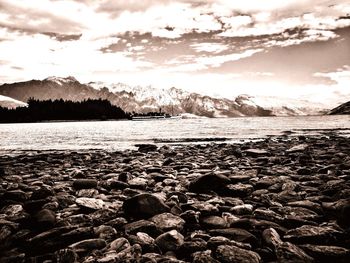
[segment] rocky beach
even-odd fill
[[[3,154],[0,158],[0,262],[56,262],[60,263],[89,262],[107,263],[118,262],[243,262],[247,263],[270,262],[350,262],[350,139],[331,133],[315,136],[279,136],[258,141],[239,144],[220,143],[177,145],[138,145],[138,150],[114,151],[32,151]]]

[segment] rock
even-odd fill
[[[290,230],[285,234],[284,239],[291,242],[299,244],[303,244],[307,243],[310,244],[331,245],[337,243],[345,234],[339,231],[330,226],[315,226],[305,225],[295,229]]]
[[[47,204],[47,200],[45,199],[40,199],[38,200],[30,200],[25,202],[23,206],[27,213],[28,212],[30,214],[34,214],[42,209],[45,204]]]
[[[148,180],[144,178],[141,178],[138,177],[134,178],[128,181],[128,183],[131,189],[132,188],[145,190],[147,188],[148,182],[150,180]]]
[[[83,189],[96,188],[97,186],[97,180],[91,179],[77,179],[73,181],[73,188],[75,188],[77,190]]]
[[[10,205],[6,207],[5,207],[0,211],[3,213],[8,217],[14,217],[20,215],[23,211],[23,206],[20,204],[13,204],[15,205]]]
[[[119,252],[120,252],[131,247],[129,242],[126,238],[122,237],[111,242],[108,247],[108,250],[113,250],[118,253]]]
[[[45,253],[52,252],[62,249],[73,243],[86,239],[92,238],[94,235],[92,228],[88,227],[80,227],[78,228],[69,226],[71,227],[64,226],[66,227],[60,227],[51,229],[41,233],[31,238],[27,241],[25,243],[26,252],[30,255],[36,255]]]
[[[170,209],[161,199],[154,195],[150,194],[141,194],[134,196],[124,201],[123,205],[123,209],[126,216],[136,218],[148,218],[161,213],[168,212]]]
[[[5,175],[6,173],[4,167],[1,167],[0,165],[0,177],[6,176]]]
[[[203,251],[207,249],[207,244],[203,239],[199,238],[194,238],[192,239],[184,242],[178,250],[177,254],[182,256],[181,257],[181,258],[188,257],[190,257],[191,254],[199,251]]]
[[[98,195],[99,194],[98,190],[90,188],[88,189],[81,189],[76,192],[76,196],[79,197],[85,197],[92,198]]]
[[[2,197],[3,200],[9,200],[19,202],[23,202],[27,200],[28,198],[28,196],[24,191],[20,190],[11,190],[6,192],[5,192],[3,196]]]
[[[305,151],[309,146],[308,144],[301,144],[294,146],[290,148],[287,150],[285,151],[288,153],[292,153]]]
[[[107,182],[107,186],[111,189],[123,190],[124,189],[129,187],[129,184],[125,182],[120,181],[115,179],[109,179]]]
[[[302,245],[300,246],[307,254],[311,256],[318,262],[322,262],[326,263],[331,262],[344,263],[349,262],[350,256],[350,250],[342,247],[334,246],[326,246],[312,245],[308,244],[306,245]]]
[[[52,190],[47,187],[41,187],[40,189],[33,191],[33,192],[30,198],[31,200],[35,200],[44,199],[48,197],[53,195],[54,194]]]
[[[309,209],[315,212],[315,213],[322,214],[323,212],[321,205],[315,202],[313,202],[309,200],[300,200],[302,201],[298,201],[290,202],[287,204],[288,206],[301,207]]]
[[[301,249],[295,245],[291,243],[287,242],[283,242],[277,246],[276,250],[276,254],[278,262],[291,263],[297,262],[304,263],[314,262],[313,258],[308,255]]]
[[[139,244],[141,247],[143,252],[160,252],[158,247],[155,244],[155,240],[150,236],[146,233],[139,232],[135,235],[137,236],[130,236],[128,237],[132,244]]]
[[[226,263],[230,263],[234,262],[241,263],[259,263],[262,261],[261,260],[260,256],[256,253],[252,251],[247,250],[236,247],[235,246],[221,245],[216,249],[215,253],[215,257],[219,262]]]
[[[191,182],[190,181],[189,187],[189,191],[198,193],[207,192],[212,190],[215,191],[220,189],[225,186],[231,182],[229,178],[221,174],[206,174],[201,176],[200,176]]]
[[[256,157],[265,156],[269,154],[270,153],[265,150],[257,149],[248,149],[243,151],[247,156]]]
[[[117,234],[117,232],[113,227],[105,225],[101,225],[99,226],[94,228],[94,232],[97,237],[104,240],[109,241],[115,238]]]
[[[229,227],[229,226],[225,219],[221,217],[217,216],[207,216],[200,219],[201,225],[205,227],[205,228],[212,229],[217,229]]]
[[[242,205],[237,205],[231,208],[230,211],[231,212],[236,215],[244,215],[251,214],[253,211],[253,206],[249,204],[244,204]]]
[[[181,217],[173,215],[174,214],[168,213],[164,213],[160,214],[153,216],[150,220],[155,223],[156,226],[163,231],[168,231],[174,229],[180,231],[183,229],[185,222]]]
[[[238,242],[222,236],[214,236],[209,239],[207,243],[208,244],[208,248],[214,251],[216,250],[218,246],[223,245],[235,246],[241,248],[245,249],[250,250],[252,249],[251,245],[247,243]]]
[[[23,253],[19,253],[17,254],[6,256],[0,256],[0,262],[3,263],[24,263],[25,261],[25,256],[27,256]]]
[[[209,231],[212,236],[222,236],[226,237],[235,241],[246,243],[250,243],[252,246],[256,246],[258,244],[258,240],[254,235],[247,231],[243,229],[235,228],[229,228],[225,229],[217,229],[211,230]]]
[[[91,210],[97,210],[105,208],[105,203],[103,200],[94,198],[81,197],[76,199],[76,204],[80,207],[84,209]]]
[[[158,246],[163,252],[170,251],[176,251],[179,247],[183,245],[184,241],[184,237],[177,231],[176,230],[172,230],[163,234],[162,234],[155,239],[155,242]]]
[[[53,227],[56,223],[56,216],[54,212],[48,209],[43,209],[37,213],[34,217],[35,219],[36,225],[42,229],[47,229]]]
[[[238,228],[243,228],[249,230],[253,232],[258,232],[262,233],[265,229],[272,228],[274,228],[279,233],[283,234],[287,232],[287,229],[283,227],[276,223],[270,221],[264,220],[248,219],[244,218],[242,219],[236,220],[235,222],[231,223],[231,227]]]
[[[192,255],[192,259],[193,257],[192,263],[220,263],[220,262],[213,258],[210,250],[207,250],[205,251],[196,252]]]
[[[155,151],[159,148],[156,145],[152,144],[135,144],[135,147],[138,147],[138,151],[143,152],[150,152]]]
[[[350,199],[341,199],[334,202],[324,202],[322,203],[322,207],[328,215],[335,217],[337,219],[337,223],[341,226],[345,228],[346,228],[350,227],[350,219],[349,221],[350,215]]]
[[[226,187],[222,189],[223,190],[219,192],[221,192],[225,195],[227,195],[233,197],[245,197],[249,195],[253,192],[254,189],[252,185],[248,184],[236,183],[238,184],[232,184],[226,185]]]
[[[98,249],[102,249],[102,248],[106,247],[107,244],[106,244],[105,240],[101,239],[86,239],[88,240],[83,240],[73,244],[69,246],[73,251],[79,254],[81,253],[84,254],[90,251]]]
[[[64,248],[66,249],[62,249],[55,252],[55,258],[57,262],[58,263],[76,263],[78,259],[78,256],[74,250],[70,248]]]
[[[138,232],[143,232],[148,234],[154,237],[160,233],[155,223],[151,221],[147,220],[138,220],[124,225],[124,229],[127,234],[135,234]]]
[[[267,228],[269,229],[265,229],[262,234],[262,237],[266,245],[274,249],[275,250],[278,246],[278,245],[282,244],[282,239],[281,241],[280,236],[275,229],[271,228]]]

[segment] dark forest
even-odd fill
[[[100,99],[96,100],[90,99],[78,102],[59,100],[48,100],[42,101],[30,98],[28,101],[28,107],[17,107],[16,109],[0,108],[0,123],[27,122],[51,121],[56,120],[96,120],[119,119],[126,119],[130,117],[128,113],[124,112],[121,108],[113,105],[107,100]]]

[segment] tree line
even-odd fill
[[[130,114],[123,111],[120,107],[112,105],[109,100],[95,99],[89,99],[82,101],[74,101],[59,99],[61,100],[44,100],[42,101],[31,98],[29,98],[27,107],[18,107],[14,109],[11,109],[0,107],[0,123],[19,122],[33,122],[57,120],[96,120],[119,119],[126,119],[130,118]]]

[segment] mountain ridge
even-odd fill
[[[346,114],[350,114],[350,101],[349,101],[347,102],[346,102],[334,108],[328,112],[329,115],[333,115]]]
[[[65,78],[57,77],[49,77],[42,80],[33,80],[11,83],[6,83],[0,86],[0,94],[13,98],[19,101],[26,101],[30,98],[45,100],[50,99],[60,99],[76,101],[80,101],[86,99],[107,99],[114,105],[121,107],[124,111],[131,112],[140,112],[157,111],[161,108],[165,112],[172,114],[183,114],[210,117],[227,117],[250,116],[272,116],[307,115],[311,109],[300,109],[296,107],[286,106],[271,107],[261,106],[256,102],[256,98],[248,95],[240,95],[233,99],[213,97],[206,95],[185,91],[174,87],[170,88],[157,89],[151,86],[130,86],[122,83],[112,84],[108,84],[101,82],[97,82],[81,83],[73,77],[70,76]]]

